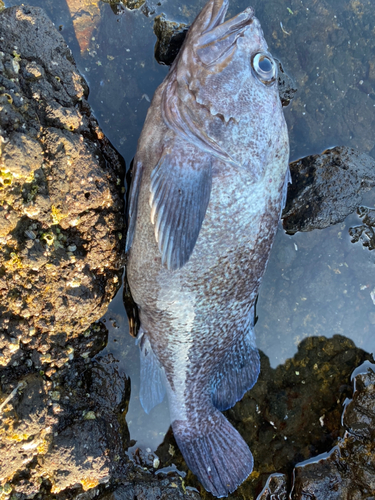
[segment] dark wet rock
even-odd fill
[[[37,375],[26,376],[11,393],[12,397],[2,407],[0,413],[0,447],[2,451],[0,458],[0,482],[9,481],[14,492],[25,495],[34,495],[40,492],[42,478],[48,478],[50,493],[55,494],[70,488],[89,490],[103,483],[108,483],[115,477],[126,474],[128,460],[125,455],[128,438],[127,430],[124,418],[126,411],[126,401],[129,397],[130,383],[126,376],[118,371],[118,363],[112,356],[99,358],[89,365],[82,360],[74,361],[70,369],[66,367],[50,379]]]
[[[160,64],[164,64],[170,66],[173,62],[179,51],[186,36],[189,26],[185,24],[167,20],[164,14],[156,15],[154,22],[154,32],[157,38],[157,41],[155,47],[155,58]]]
[[[119,15],[123,13],[124,9],[126,8],[130,10],[135,10],[139,9],[146,17],[151,17],[154,13],[155,15],[156,5],[160,5],[161,1],[145,0],[101,0],[105,3],[110,4],[111,8],[115,15]]]
[[[103,500],[180,500],[184,499],[199,500],[200,498],[199,494],[193,491],[184,491],[183,489],[181,480],[175,481],[167,478],[161,481],[154,479],[136,484],[122,485],[113,492],[102,497]]]
[[[157,38],[155,46],[155,57],[158,63],[170,66],[173,62],[179,51],[184,41],[190,25],[168,20],[163,13],[154,18],[154,32]],[[295,82],[287,75],[280,61],[275,58],[278,66],[278,83],[280,98],[283,106],[287,106],[293,98],[297,90]]]
[[[56,369],[75,355],[94,355],[106,342],[106,329],[92,324],[102,316],[118,288],[122,262],[123,205],[121,187],[124,164],[102,133],[87,103],[88,87],[78,72],[71,54],[62,37],[40,8],[22,6],[6,9],[0,15],[0,60],[4,70],[0,72],[0,311],[0,366],[18,368],[24,374],[34,366],[38,369]]]
[[[285,71],[282,65],[281,61],[275,58],[278,68],[278,88],[280,97],[283,107],[288,106],[293,99],[294,95],[297,91],[297,87],[295,82],[292,79]]]
[[[287,485],[286,481],[287,481],[286,475],[276,473],[271,475],[268,479],[266,484],[262,491],[258,496],[256,500],[287,500]]]
[[[375,186],[375,160],[367,155],[350,148],[342,147],[325,150],[322,154],[309,156],[290,164],[292,182],[289,186],[286,206],[282,214],[284,230],[289,234],[293,234],[299,231],[310,231],[314,229],[322,229],[342,221],[360,206],[364,193]]]
[[[145,0],[125,0],[123,3],[125,4],[127,8],[131,9],[131,10],[140,8],[145,2]]]
[[[354,243],[361,241],[362,245],[372,251],[375,247],[375,234],[374,230],[375,226],[375,210],[364,206],[360,206],[357,210],[357,213],[362,220],[363,224],[359,226],[356,226],[349,228],[349,234],[351,238],[351,242]]]
[[[375,366],[367,362],[356,370],[355,383],[355,389],[352,400],[346,405],[343,420],[347,430],[344,436],[331,451],[327,457],[323,457],[318,461],[296,467],[294,472],[295,478],[292,500],[304,500],[308,498],[319,500],[342,500],[372,498],[375,490],[375,446],[374,442],[375,428]]]
[[[344,424],[350,434],[361,439],[374,441],[375,431],[375,365],[368,362],[366,362],[354,372],[354,392],[352,400],[348,402],[345,408],[343,419]]]

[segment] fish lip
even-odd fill
[[[242,33],[254,22],[255,16],[255,12],[252,7],[248,7],[243,11],[232,18],[224,22],[216,24],[215,26],[202,32],[197,41],[196,49],[202,48],[214,42],[217,43],[234,33],[238,33],[238,36],[242,36]]]

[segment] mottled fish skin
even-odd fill
[[[161,400],[166,388],[174,434],[187,463],[206,489],[218,497],[226,496],[240,485],[252,471],[253,459],[247,444],[219,411],[233,406],[256,381],[259,373],[259,359],[253,332],[253,306],[275,236],[289,174],[288,167],[289,148],[287,131],[276,82],[261,82],[252,67],[253,56],[261,52],[271,59],[259,22],[250,8],[224,23],[228,0],[210,0],[192,25],[183,46],[168,75],[154,95],[139,142],[135,159],[130,204],[127,275],[133,297],[139,307],[141,328],[138,339],[141,351],[141,400],[146,412]]]

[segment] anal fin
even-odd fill
[[[157,405],[163,401],[166,391],[163,380],[164,376],[162,368],[152,349],[150,341],[147,335],[141,329],[137,338],[137,342],[140,346],[140,361],[141,365],[140,370],[140,401],[143,408],[147,414]]]
[[[251,326],[247,332],[235,343],[224,359],[212,383],[212,401],[214,406],[221,411],[231,408],[238,401],[243,397],[246,392],[252,388],[257,381],[260,369],[260,360],[258,351],[255,345],[254,333]]]

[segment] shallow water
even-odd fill
[[[370,1],[348,0],[293,0],[286,2],[278,0],[257,0],[252,2],[262,26],[272,54],[281,60],[285,69],[296,81],[299,92],[285,112],[290,134],[291,160],[321,151],[335,145],[346,145],[375,156],[375,13]],[[375,253],[364,249],[360,243],[352,244],[348,234],[348,228],[361,222],[354,213],[345,222],[329,228],[290,236],[279,230],[258,299],[256,332],[258,348],[269,358],[272,369],[294,356],[301,341],[310,336],[323,336],[329,338],[336,334],[350,338],[357,346],[372,354],[375,350],[375,300],[370,295],[375,289]],[[204,4],[204,0],[191,0],[186,4],[166,0],[148,9],[155,12],[148,17],[140,10],[130,11],[122,5],[111,7],[108,3],[58,0],[29,0],[29,4],[43,6],[70,46],[78,66],[90,86],[89,102],[105,134],[125,159],[128,167],[135,153],[137,142],[152,95],[167,73],[167,68],[156,63],[153,54],[155,39],[152,27],[155,15],[164,12],[168,18],[189,24]],[[156,450],[169,427],[169,417],[166,402],[153,409],[149,416],[144,413],[139,402],[139,361],[134,339],[128,335],[128,325],[120,291],[103,319],[109,331],[109,339],[106,351],[121,359],[122,367],[131,378],[132,390],[127,420],[131,438],[141,447]],[[78,31],[77,12],[84,6],[88,13],[84,34]],[[242,10],[249,4],[241,0],[231,1],[229,17]],[[375,194],[369,194],[366,200],[367,206],[375,206]],[[20,3],[14,0],[5,2],[8,7]]]

